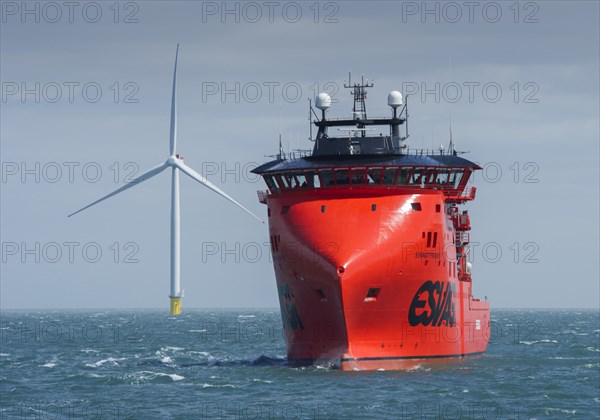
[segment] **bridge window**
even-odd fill
[[[421,181],[421,170],[417,169],[414,169],[408,178],[408,184],[411,185],[420,185]]]
[[[287,173],[289,174],[284,174],[284,176],[287,180],[288,184],[290,188],[296,188],[298,185],[297,181],[294,175]]]
[[[424,173],[423,178],[421,181],[421,183],[428,184],[432,184],[434,181],[436,175],[436,171],[434,170],[425,170],[423,171]]]
[[[393,185],[395,182],[398,170],[398,168],[387,168],[384,170],[383,183],[383,184],[388,185]]]
[[[320,186],[320,180],[316,172],[312,171],[305,171],[304,174],[307,184],[308,187],[313,188],[319,188]]]
[[[442,186],[446,186],[448,185],[449,173],[446,171],[441,171],[437,173],[435,180],[435,184]]]
[[[351,171],[351,183],[354,185],[365,185],[367,182],[367,170],[366,166],[361,168],[352,168]]]
[[[308,185],[306,178],[304,174],[300,172],[296,173],[292,174],[294,180],[294,184],[293,184],[295,188],[300,187],[307,187]]]
[[[349,183],[349,172],[350,172],[348,168],[344,168],[346,169],[335,169],[334,172],[334,179],[335,185],[348,185]]]
[[[277,191],[278,189],[278,187],[272,176],[265,176],[264,178],[267,185],[272,192]]]
[[[409,180],[411,176],[412,170],[413,169],[407,168],[403,169],[399,169],[397,179],[397,185],[405,185],[409,183]]]
[[[391,186],[391,185],[448,189],[454,189],[458,188],[465,174],[465,170],[461,168],[438,168],[434,169],[422,167],[364,167],[299,170],[278,173],[263,176],[271,192],[276,192],[280,190],[302,188],[319,188],[337,186],[375,186],[380,185]]]
[[[382,173],[382,169],[380,168],[376,168],[374,169],[369,169],[368,174],[369,172],[369,184],[374,184],[378,185],[381,184]]]
[[[459,185],[463,176],[464,171],[460,170],[462,171],[454,171],[450,172],[449,177],[449,183],[453,188],[457,188]]]
[[[321,186],[325,187],[332,186],[334,185],[333,172],[334,171],[328,170],[320,170],[319,173],[320,180],[321,182]]]
[[[278,182],[281,188],[289,188],[289,183],[286,177],[282,175],[279,175],[278,178]]]

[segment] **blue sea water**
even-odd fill
[[[152,419],[178,418],[255,419],[270,418],[327,419],[331,418],[450,419],[587,419],[600,417],[600,316],[598,311],[570,310],[493,310],[490,346],[486,354],[452,363],[436,364],[423,363],[407,371],[378,371],[342,372],[327,366],[295,367],[287,365],[279,311],[274,309],[254,310],[188,310],[178,318],[158,310],[136,311],[21,311],[1,312],[0,367],[0,418],[54,419],[65,418],[129,418]]]

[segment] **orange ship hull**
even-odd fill
[[[442,192],[418,188],[379,187],[357,187],[348,188],[323,188],[273,194],[268,196],[269,227],[282,319],[286,336],[288,359],[293,364],[330,363],[344,370],[361,369],[404,369],[428,361],[451,359],[484,352],[488,345],[490,315],[488,303],[472,297],[471,279],[459,276],[455,243],[455,231]]]

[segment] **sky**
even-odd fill
[[[323,90],[333,95],[332,116],[350,116],[351,96],[343,86],[349,73],[375,81],[368,93],[367,110],[370,116],[388,116],[387,93],[395,89],[409,95],[409,147],[435,149],[448,144],[450,118],[456,147],[485,169],[474,176],[477,199],[467,204],[472,224],[474,295],[490,300],[492,308],[599,308],[599,263],[599,3],[595,1],[471,2],[412,2],[354,1],[326,2],[197,2],[192,1],[24,2],[2,1],[0,26],[0,148],[2,167],[0,217],[2,251],[0,307],[4,309],[167,308],[169,288],[169,237],[170,175],[166,172],[69,219],[66,215],[102,196],[168,157],[170,94],[176,44],[180,44],[178,82],[178,150],[186,163],[266,220],[266,207],[258,202],[256,192],[266,186],[249,171],[277,153],[279,134],[285,150],[310,149],[307,101]],[[266,226],[183,175],[181,179],[182,280],[184,308],[278,307]]]

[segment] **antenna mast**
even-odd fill
[[[349,73],[349,80],[348,84],[344,84],[344,88],[352,89],[351,93],[354,97],[353,116],[354,120],[363,120],[367,118],[366,109],[366,105],[365,101],[367,92],[366,89],[367,88],[373,87],[373,82],[369,83],[368,78],[365,82],[364,74],[362,77],[360,83],[355,82],[353,83],[351,79],[351,73]],[[365,126],[361,124],[357,124],[357,128],[365,128]],[[363,129],[361,134],[363,137],[367,134]]]
[[[451,118],[451,108],[452,104],[450,101],[449,106],[449,142],[448,153],[451,154],[455,154],[454,144],[452,135]],[[449,60],[449,66],[450,82],[452,82],[452,57],[450,57]]]

